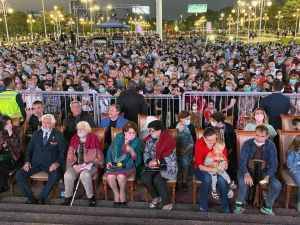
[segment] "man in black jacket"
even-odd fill
[[[147,106],[144,98],[141,94],[137,93],[137,86],[135,82],[134,81],[130,81],[128,85],[128,89],[122,92],[119,97],[118,99],[118,103],[120,106],[121,112],[123,112],[125,118],[136,123],[138,122],[138,114],[147,114]]]
[[[287,114],[291,108],[291,106],[290,99],[282,94],[282,91],[284,87],[284,85],[281,81],[277,80],[275,80],[273,86],[273,91],[275,92],[270,95],[263,98],[260,103],[260,107],[261,107],[265,110],[267,114],[269,119],[269,123],[273,126],[275,130],[280,129],[282,125],[280,115],[283,114]]]
[[[88,122],[91,127],[94,128],[95,128],[95,124],[93,119],[88,113],[82,112],[82,107],[80,102],[78,101],[73,101],[70,103],[70,107],[72,115],[72,116],[65,120],[64,123],[64,136],[68,144],[74,134],[76,133],[76,126],[80,121],[84,121]]]
[[[39,200],[42,205],[47,199],[50,192],[54,186],[62,176],[62,170],[60,170],[64,167],[65,159],[65,153],[67,146],[64,139],[62,134],[58,131],[54,129],[56,122],[54,116],[50,114],[47,114],[41,117],[42,124],[42,128],[34,133],[30,142],[27,149],[25,163],[23,167],[17,172],[16,176],[17,182],[21,190],[27,198],[27,203],[29,204],[38,203]],[[38,200],[36,199],[34,197],[27,181],[28,177],[32,175],[42,171],[48,173],[48,180],[42,191],[39,196]]]

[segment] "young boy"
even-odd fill
[[[218,175],[224,178],[231,188],[234,184],[232,183],[230,178],[228,174],[225,170],[219,169],[223,166],[228,164],[228,162],[227,158],[223,153],[225,147],[225,143],[221,140],[219,140],[215,145],[212,151],[206,156],[205,161],[205,166],[218,169],[217,170],[217,172],[210,172],[210,173],[212,177],[212,194],[213,198],[218,199],[219,197],[216,190],[216,186],[218,177]],[[233,197],[233,191],[229,190],[228,195],[229,199]]]

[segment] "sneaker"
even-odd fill
[[[66,206],[70,206],[70,205],[72,198],[71,197],[69,198],[65,198],[63,203],[60,205]]]
[[[155,197],[149,205],[149,208],[156,208],[159,203],[161,203],[162,199],[159,197],[156,198]]]
[[[219,200],[219,196],[217,192],[216,191],[212,191],[212,194],[211,192],[213,199],[218,200]]]
[[[243,203],[239,202],[236,202],[235,204],[235,208],[233,212],[235,213],[233,214],[243,214],[245,210],[244,206],[243,208]]]
[[[274,216],[275,215],[272,209],[273,208],[269,208],[264,206],[264,207],[261,208],[260,211],[262,214]]]
[[[171,211],[173,208],[173,204],[166,204],[168,205],[164,205],[162,208],[162,210]]]
[[[234,197],[234,193],[233,190],[229,190],[227,195],[229,199],[232,199]]]

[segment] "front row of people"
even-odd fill
[[[27,198],[27,203],[45,203],[51,190],[61,177],[64,170],[65,196],[64,204],[69,205],[74,192],[75,181],[79,179],[85,189],[90,206],[96,206],[96,201],[93,186],[93,181],[99,173],[100,169],[104,168],[104,162],[103,149],[97,136],[93,133],[88,123],[82,121],[77,124],[77,132],[72,138],[66,155],[67,146],[61,133],[55,129],[55,118],[51,115],[47,114],[41,117],[42,127],[33,136],[28,146],[24,165],[16,174],[17,183]],[[106,154],[105,167],[105,175],[108,183],[114,194],[114,205],[119,206],[126,205],[126,183],[128,178],[132,176],[140,177],[152,198],[150,208],[162,207],[162,209],[169,210],[173,207],[167,185],[167,180],[176,180],[178,170],[176,152],[176,141],[163,126],[161,121],[156,120],[149,123],[148,128],[149,136],[146,137],[144,144],[137,136],[138,131],[135,123],[129,121],[124,127],[122,133],[116,135]],[[258,183],[268,185],[261,212],[270,215],[274,214],[272,209],[275,201],[278,197],[282,187],[276,176],[278,164],[276,147],[269,137],[268,129],[263,125],[258,125],[256,129],[255,138],[249,139],[242,147],[239,155],[238,188],[234,212],[241,213],[245,210],[245,205],[250,188]],[[233,196],[232,187],[232,182],[226,171],[230,163],[227,158],[227,152],[223,140],[215,128],[207,128],[204,132],[202,137],[196,141],[194,152],[194,173],[197,179],[201,181],[199,196],[199,209],[204,212],[208,211],[208,202],[210,193],[220,198],[224,212],[229,213],[230,209],[229,198]],[[294,140],[291,150],[288,154],[288,167],[298,186],[299,185],[300,163],[300,138]],[[34,174],[42,171],[48,173],[48,181],[37,199],[33,196],[27,179]],[[8,122],[3,128],[9,137],[13,135],[11,127]],[[11,149],[11,158],[16,161],[19,156],[17,149]],[[8,143],[1,143],[1,156],[3,152],[2,146],[7,146]],[[298,211],[299,209],[300,195],[298,190]]]

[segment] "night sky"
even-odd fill
[[[196,3],[207,3],[209,9],[217,10],[223,8],[227,6],[231,6],[236,0],[163,0],[164,18],[173,19],[178,18],[180,14],[185,14],[187,10],[187,4]],[[17,10],[27,11],[34,10],[41,10],[42,6],[41,5],[41,0],[8,0],[9,6]],[[143,5],[150,5],[153,15],[155,11],[155,0],[95,0],[100,6],[109,4],[123,6],[127,4],[135,4],[135,3]],[[67,8],[69,4],[70,0],[45,0],[47,9],[51,9],[55,4],[63,6]]]

